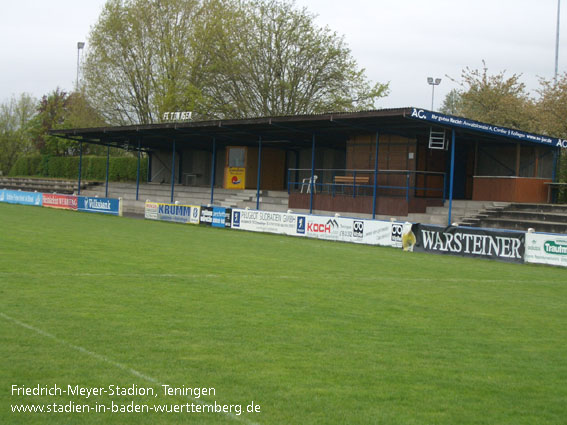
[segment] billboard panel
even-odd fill
[[[78,199],[78,210],[80,211],[102,213],[114,215],[122,215],[120,199],[106,198],[102,198],[79,196]]]
[[[255,210],[232,209],[232,228],[237,229],[269,233],[284,234],[294,236],[304,236],[306,219],[305,215],[276,212],[259,211]]]
[[[223,207],[201,206],[200,213],[200,223],[214,227],[225,228],[225,227],[230,228],[232,219],[232,209]]]
[[[567,235],[532,233],[526,233],[526,240],[525,261],[531,263],[537,263],[544,264],[567,267]]]
[[[213,227],[225,228],[226,227],[231,228],[232,208],[217,207],[213,207],[212,212],[212,221],[211,223]]]
[[[364,244],[398,247],[401,247],[401,238],[396,237],[397,228],[403,224],[384,221],[370,220],[352,218],[324,216],[307,216],[306,227],[306,236],[321,239]]]
[[[73,195],[67,195],[53,194],[43,193],[43,206],[46,207],[56,208],[63,209],[78,210],[78,197]]]
[[[0,194],[0,202],[4,202],[13,204],[17,204],[38,206],[42,206],[42,193],[34,192],[30,192],[9,190],[5,189]]]
[[[145,206],[145,213],[144,215],[146,219],[150,219],[157,220],[158,218],[158,203],[154,202],[146,201]]]
[[[476,228],[447,227],[419,224],[414,224],[411,229],[415,237],[415,244],[414,251],[429,252],[452,255],[482,258],[511,262],[524,263],[524,248],[525,232],[502,231]]]
[[[145,218],[173,222],[198,224],[200,217],[200,207],[198,206],[185,205],[162,203],[146,202],[145,213]]]

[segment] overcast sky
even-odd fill
[[[431,87],[427,83],[427,76],[443,78],[435,91],[435,108],[439,107],[445,95],[456,86],[446,75],[459,79],[463,68],[481,69],[484,59],[491,74],[506,70],[508,75],[522,74],[522,80],[534,94],[539,77],[552,78],[554,73],[557,0],[409,0],[296,0],[297,6],[304,6],[317,15],[316,24],[329,27],[344,37],[359,65],[365,69],[369,79],[376,82],[390,82],[390,95],[377,103],[378,108],[413,106],[431,108]],[[76,76],[77,41],[87,41],[90,28],[97,20],[105,0],[0,0],[0,101],[7,101],[11,96],[26,92],[39,97],[59,87],[66,90],[72,90]],[[559,57],[559,73],[565,72],[567,64],[567,24],[562,18]],[[562,4],[562,17],[567,13],[567,4]]]

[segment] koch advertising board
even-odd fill
[[[182,223],[187,223],[198,224],[200,216],[200,207],[198,206],[184,205],[161,203],[146,202],[145,207],[145,218],[157,220],[168,221]]]
[[[114,215],[122,215],[121,203],[119,199],[90,197],[78,196],[78,210],[80,211],[102,213]]]
[[[43,206],[46,207],[63,209],[78,210],[78,196],[68,195],[53,194],[43,193]]]
[[[145,218],[148,219],[157,220],[158,218],[158,203],[154,202],[146,201],[145,206]]]
[[[201,206],[200,213],[200,223],[208,225],[215,227],[224,228],[231,228],[232,212],[232,208]]]
[[[4,190],[0,191],[0,202],[15,204],[42,206],[42,193],[8,190]]]
[[[446,227],[418,224],[414,224],[411,229],[415,237],[414,251],[429,252],[470,257],[484,258],[509,262],[524,263],[524,248],[525,232],[500,231],[485,229],[453,227]]]
[[[395,223],[383,221],[339,217],[319,216],[307,216],[306,223],[306,236],[321,239],[364,244],[397,247],[401,247],[401,233],[402,223]]]
[[[525,243],[525,261],[531,263],[538,263],[559,266],[567,267],[567,235],[548,234],[536,233],[527,233]]]
[[[236,229],[260,232],[282,234],[294,236],[305,236],[306,215],[277,212],[258,211],[256,210],[232,209],[232,228]]]

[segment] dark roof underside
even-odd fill
[[[434,124],[409,118],[413,108],[399,108],[360,112],[276,117],[230,120],[176,122],[159,124],[63,130],[54,130],[49,133],[67,139],[122,148],[136,148],[139,142],[142,150],[162,150],[171,149],[172,142],[176,141],[176,149],[189,148],[210,150],[214,138],[219,145],[257,145],[260,138],[265,145],[293,149],[311,146],[313,135],[318,146],[344,148],[346,139],[355,135],[380,133],[398,135],[411,138],[428,137],[432,125],[436,128],[454,128],[448,125]],[[487,143],[515,143],[518,142],[504,136],[497,136],[470,130],[456,128],[458,140],[477,141]]]

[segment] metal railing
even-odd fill
[[[380,170],[375,174],[375,170],[353,169],[314,169],[312,180],[312,169],[296,169],[290,168],[288,172],[288,193],[312,193],[317,194],[324,193],[334,196],[338,194],[342,195],[347,194],[355,198],[359,196],[381,196],[404,197],[408,202],[410,197],[417,197],[446,199],[446,173],[438,172],[403,170]]]

